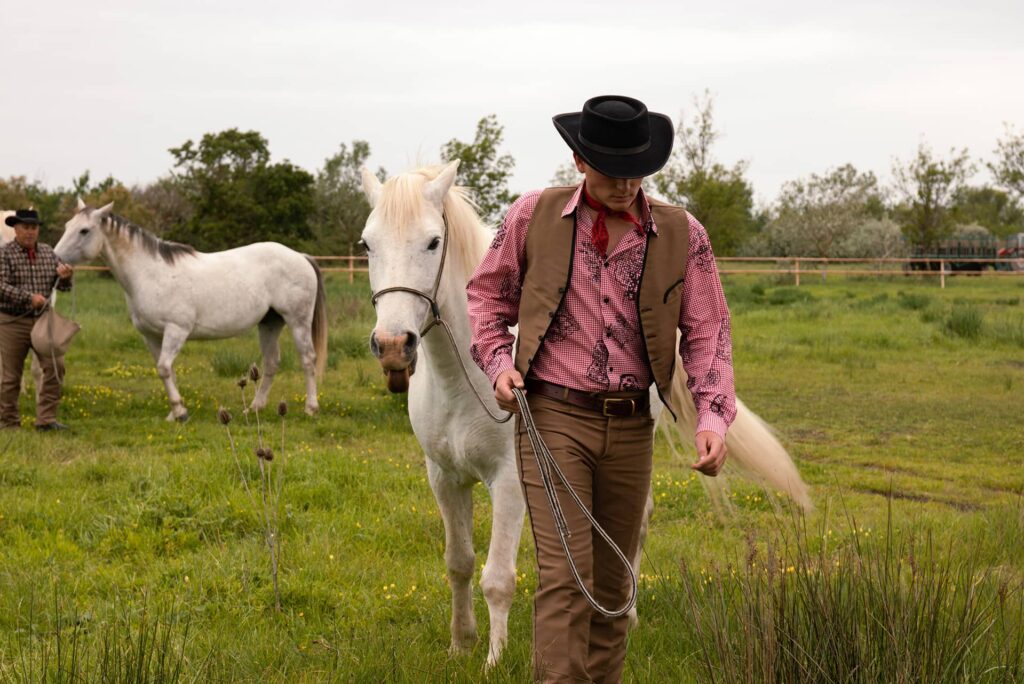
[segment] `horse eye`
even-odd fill
[[[82,235],[88,234],[90,230],[89,228],[84,228],[80,231]]]
[[[356,244],[360,249],[367,253],[371,252],[368,244],[361,238]]]
[[[428,246],[428,250],[432,251],[436,250],[440,243],[440,238],[435,236]]]

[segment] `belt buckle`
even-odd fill
[[[631,398],[608,398],[603,400],[602,409],[602,415],[606,417],[626,417],[636,415],[636,401]],[[620,416],[616,414],[612,414],[608,413],[608,409],[609,405],[620,404],[627,402],[630,404],[630,411],[628,416]]]

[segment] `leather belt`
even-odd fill
[[[630,417],[647,413],[649,409],[649,394],[645,392],[632,397],[614,396],[598,393],[589,393],[576,390],[533,378],[526,378],[525,385],[527,392],[550,398],[583,408],[588,409],[609,417]]]

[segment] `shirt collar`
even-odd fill
[[[649,203],[642,188],[638,191],[638,204],[640,208],[640,222],[647,227],[647,231],[657,236],[658,230],[654,222]],[[583,183],[581,182],[564,208],[561,215],[564,218],[576,211],[581,205],[586,206],[582,199]]]

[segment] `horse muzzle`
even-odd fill
[[[386,377],[389,391],[396,393],[403,393],[408,391],[409,381],[415,371],[417,356],[417,348],[419,337],[415,332],[407,332],[397,335],[379,334],[375,331],[371,334],[370,343],[371,351],[379,361]]]

